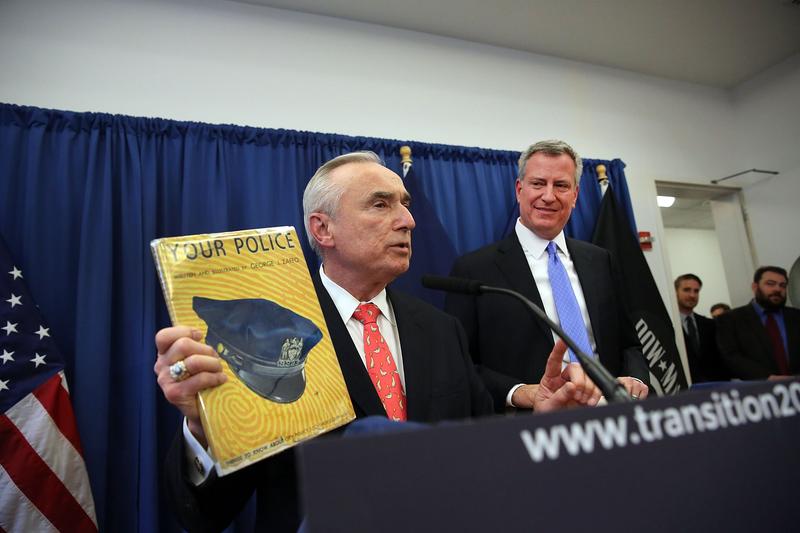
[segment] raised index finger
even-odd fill
[[[562,371],[562,367],[563,357],[566,350],[566,345],[563,340],[559,339],[555,344],[548,358],[544,375],[545,377],[554,378],[558,377]]]

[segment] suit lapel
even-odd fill
[[[530,270],[529,265],[515,231],[511,234],[498,244],[498,251],[495,262],[510,288],[520,293],[542,309],[543,303]],[[552,338],[549,327],[540,319],[535,318],[534,322],[551,340]]]
[[[431,378],[429,346],[426,342],[424,325],[419,322],[412,301],[403,295],[387,288],[387,293],[392,306],[397,324],[402,354],[407,406],[407,416],[409,420],[427,420],[430,393],[431,389]]]
[[[366,415],[386,415],[385,411],[379,399],[361,358],[344,323],[330,296],[317,275],[313,275],[313,280],[320,304],[346,384],[351,400],[356,407]]]
[[[747,305],[748,312],[744,315],[745,323],[745,328],[753,332],[761,348],[762,363],[768,365],[772,372],[778,374],[779,370],[773,354],[771,341],[761,320],[757,312],[753,307],[752,303]]]

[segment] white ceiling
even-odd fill
[[[371,0],[236,0],[242,2],[422,32],[626,70],[638,73],[725,89],[731,89],[770,67],[800,52],[800,0],[601,0],[407,0],[403,1]],[[687,195],[684,191],[674,194],[679,198],[672,207],[661,209],[665,227],[714,229],[708,195]]]
[[[602,0],[412,0],[398,1],[376,0],[243,0],[251,3],[423,32],[627,70],[644,74],[729,89],[800,51],[800,0]]]

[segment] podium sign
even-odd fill
[[[340,439],[317,439],[299,447],[299,463],[308,530],[312,532],[379,531],[383,533],[418,531],[477,531],[494,533],[520,531],[794,531],[800,520],[800,381],[751,383],[738,382],[723,390],[708,390],[632,403],[527,416],[506,417],[386,434]]]

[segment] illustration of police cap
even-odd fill
[[[322,333],[312,321],[269,300],[259,299],[216,300],[195,295],[192,308],[208,327],[205,342],[216,350],[246,386],[261,396],[276,402],[287,403],[295,401],[303,394],[305,387],[304,367],[308,353],[322,338]]]

